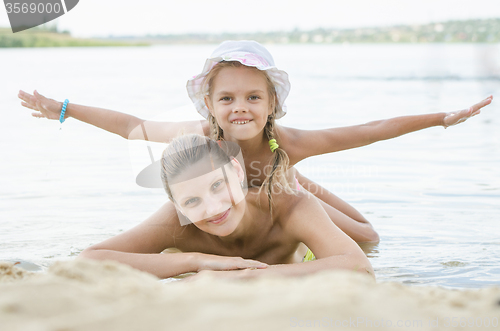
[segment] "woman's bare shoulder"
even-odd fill
[[[290,218],[298,209],[303,208],[311,203],[311,196],[306,190],[298,191],[294,190],[294,193],[289,193],[282,190],[282,192],[273,194],[273,202],[272,206],[273,210],[273,214],[282,222],[283,222]]]

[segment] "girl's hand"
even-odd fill
[[[216,271],[245,269],[254,268],[262,269],[268,267],[268,265],[264,263],[257,261],[249,259],[244,259],[240,257],[230,257],[213,255],[205,254],[200,254],[200,257],[198,261],[198,272],[205,270],[209,270]]]
[[[465,110],[450,112],[446,114],[443,120],[443,126],[446,128],[460,123],[465,121],[469,118],[474,116],[480,114],[480,109],[485,106],[491,103],[493,96],[489,96],[489,97]]]
[[[33,95],[20,90],[18,96],[22,100],[21,105],[25,107],[37,111],[32,113],[33,117],[59,120],[62,107],[63,103],[45,97],[41,95],[35,90]],[[67,115],[64,117],[67,118]]]

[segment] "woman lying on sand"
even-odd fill
[[[173,204],[166,204],[147,220],[130,230],[86,249],[81,253],[81,257],[102,260],[115,260],[163,278],[171,277],[189,272],[216,272],[221,276],[233,278],[246,278],[269,274],[288,275],[302,275],[329,269],[349,269],[375,276],[372,267],[360,247],[334,224],[316,198],[298,186],[292,194],[275,184],[272,195],[268,195],[267,190],[253,187],[247,188],[245,184],[245,171],[235,157],[238,145],[228,142],[217,142],[201,135],[187,135],[176,139],[165,150],[162,157],[162,180],[166,191]],[[309,248],[307,257],[316,256],[307,263],[299,263],[304,257],[298,255],[297,251],[302,242]],[[161,253],[168,248],[177,248],[183,253],[169,254]],[[161,215],[178,215],[166,218]],[[165,210],[174,206],[176,210]]]

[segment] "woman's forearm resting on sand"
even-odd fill
[[[238,257],[220,256],[195,252],[179,253],[154,253],[148,254],[132,253],[103,249],[94,249],[88,248],[81,253],[79,257],[101,260],[112,260],[127,264],[135,268],[152,274],[160,278],[167,278],[190,272],[199,272],[203,270],[233,270],[249,268],[267,268],[267,264],[255,260],[245,259]]]
[[[255,269],[251,268],[242,270],[219,272],[202,271],[200,275],[213,273],[216,276],[220,276],[225,278],[242,279],[254,278],[264,276],[302,276],[328,270],[349,270],[361,273],[375,278],[373,269],[365,257],[357,257],[355,252],[354,254],[349,254],[332,256],[307,262],[288,264],[271,265],[267,268],[263,269]]]
[[[199,259],[196,253],[155,254],[143,254],[122,252],[102,249],[85,249],[79,256],[79,258],[87,258],[97,260],[112,260],[120,262],[142,271],[150,273],[160,278],[166,278],[175,276],[189,272],[197,272],[198,270]]]

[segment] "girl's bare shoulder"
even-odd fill
[[[285,150],[289,158],[291,166],[295,164],[301,160],[301,151],[302,145],[300,142],[303,130],[277,125],[276,128],[276,136],[279,144],[281,148]]]
[[[276,125],[275,129],[276,133],[276,136],[281,143],[285,144],[291,142],[293,142],[296,135],[298,129],[283,126],[279,125]]]

